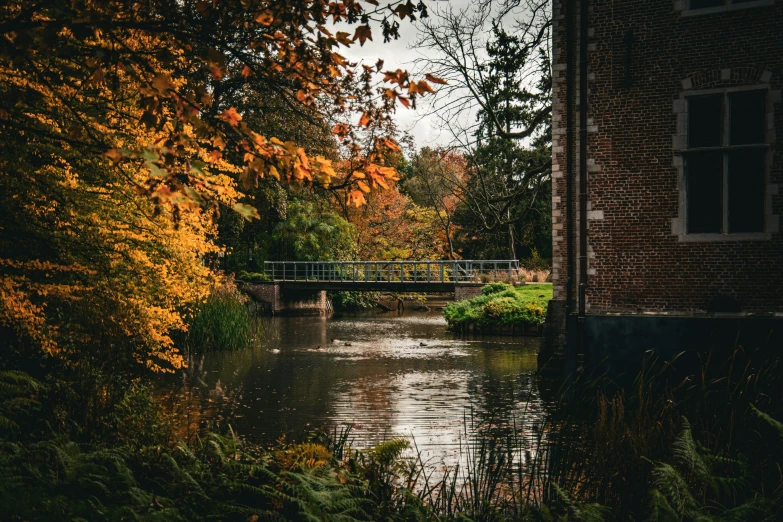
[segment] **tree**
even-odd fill
[[[468,161],[468,175],[459,192],[462,204],[473,216],[460,222],[470,230],[472,224],[481,228],[465,231],[471,237],[505,230],[507,251],[512,258],[517,257],[517,244],[542,222],[547,209],[541,206],[551,189],[551,75],[548,39],[551,24],[548,0],[508,0],[500,3],[483,1],[471,8],[459,11],[451,7],[437,13],[433,20],[424,23],[416,46],[434,52],[433,56],[421,60],[420,64],[448,81],[448,85],[439,88],[439,93],[448,96],[435,98],[433,109],[453,135],[454,146],[463,150]],[[531,245],[520,244],[529,250]]]
[[[169,370],[183,364],[170,334],[185,327],[188,308],[207,292],[215,276],[201,261],[216,250],[214,221],[221,210],[233,209],[249,220],[259,212],[241,198],[240,186],[247,191],[263,178],[286,180],[297,187],[342,185],[354,204],[362,202],[364,189],[387,185],[397,172],[383,163],[384,153],[398,147],[393,141],[378,135],[365,150],[357,146],[355,129],[385,119],[398,101],[403,105],[432,90],[426,81],[414,81],[403,71],[385,71],[386,84],[377,86],[372,77],[382,69],[357,67],[342,56],[338,49],[372,38],[371,24],[380,23],[385,38],[396,37],[396,21],[422,14],[424,6],[397,2],[385,9],[368,2],[348,0],[323,1],[187,0],[172,2],[159,0],[71,2],[64,0],[32,3],[12,0],[0,6],[0,219],[0,329],[15,343],[65,357],[96,351],[129,356],[150,367]],[[351,153],[352,169],[338,172],[321,145],[333,133]],[[288,117],[322,130],[315,141],[312,134],[277,137]],[[330,32],[327,23],[353,23],[356,33]]]
[[[454,216],[460,203],[460,199],[465,190],[465,185],[467,174],[467,165],[464,156],[452,152],[440,151],[424,148],[415,157],[412,163],[411,173],[405,178],[404,189],[418,205],[429,207],[435,210],[435,221],[443,233],[448,244],[448,251],[450,259],[458,259],[453,239],[458,227],[454,222]]]

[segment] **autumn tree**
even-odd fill
[[[159,0],[74,2],[63,0],[32,3],[13,0],[0,5],[0,195],[3,204],[0,225],[0,328],[15,342],[56,354],[89,349],[122,352],[153,368],[176,368],[183,363],[170,334],[185,327],[187,307],[207,291],[213,275],[201,261],[216,249],[214,224],[218,214],[232,208],[248,219],[259,214],[241,194],[262,179],[278,179],[299,187],[342,185],[352,205],[362,202],[366,189],[385,186],[397,173],[383,162],[385,152],[397,144],[379,135],[364,149],[356,141],[354,128],[387,118],[396,105],[409,105],[432,88],[425,80],[415,81],[404,72],[357,66],[340,54],[340,49],[374,37],[395,38],[398,21],[423,14],[424,5],[398,2],[381,7],[372,1],[163,1]],[[336,169],[337,157],[297,134],[284,135],[279,124],[292,115],[339,138],[342,149],[350,151],[350,169]],[[328,29],[340,22],[354,27],[352,34]]]
[[[465,159],[461,154],[424,148],[412,159],[410,173],[406,176],[403,187],[405,192],[420,206],[434,209],[435,222],[447,241],[449,258],[457,260],[458,256],[454,243],[454,236],[458,228],[454,221],[454,217],[461,202],[461,197],[466,192],[467,170],[467,164]]]

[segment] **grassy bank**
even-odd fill
[[[475,331],[521,333],[532,327],[538,327],[544,323],[548,301],[552,299],[552,284],[536,284],[513,286],[503,283],[492,283],[482,288],[482,295],[466,300],[450,303],[444,310],[443,314],[451,329],[459,331]]]

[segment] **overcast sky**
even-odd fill
[[[373,41],[366,41],[363,47],[356,45],[349,48],[341,48],[341,54],[354,61],[362,61],[373,66],[379,58],[384,60],[384,70],[406,69],[410,71],[414,66],[414,60],[422,56],[421,52],[412,48],[417,36],[417,22],[412,23],[407,19],[400,22],[400,38],[384,44],[380,27],[373,25]],[[447,145],[450,141],[451,136],[445,132],[440,132],[435,117],[423,115],[428,105],[426,98],[417,100],[419,110],[407,109],[398,103],[395,118],[401,131],[407,131],[414,137],[417,148],[435,145]],[[432,16],[439,9],[444,7],[448,4],[455,8],[461,9],[470,4],[470,0],[456,0],[446,1],[430,0],[426,3]],[[343,29],[353,34],[354,29]]]

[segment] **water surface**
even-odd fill
[[[446,324],[439,311],[417,312],[409,308],[403,314],[371,312],[320,317],[279,317],[264,319],[270,337],[262,347],[245,351],[209,353],[193,362],[187,386],[175,389],[182,423],[194,428],[220,420],[251,441],[269,443],[283,436],[297,438],[310,427],[340,428],[350,424],[354,447],[367,447],[395,436],[412,437],[426,459],[447,463],[454,460],[464,443],[474,438],[477,431],[492,430],[531,436],[531,427],[544,417],[547,391],[536,373],[537,338],[483,337],[459,337],[446,331]]]

